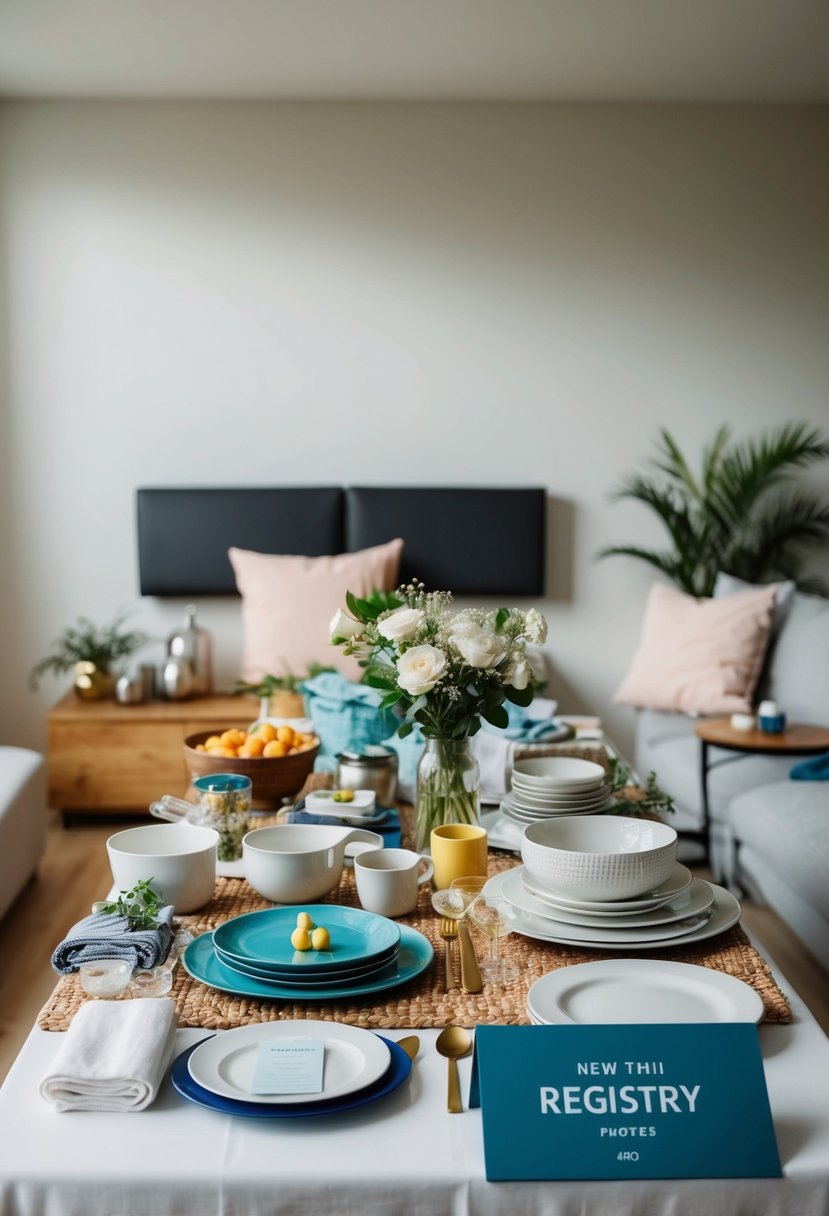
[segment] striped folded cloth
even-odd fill
[[[80,1007],[64,1036],[52,1063],[40,1084],[40,1095],[60,1111],[80,1110],[122,1112],[141,1111],[154,1100],[172,1055],[177,1021],[175,1002],[166,998],[145,998],[128,1001],[92,1001]]]
[[[82,963],[114,958],[126,961],[135,969],[148,970],[162,963],[167,958],[173,938],[172,923],[174,905],[167,905],[159,910],[157,927],[146,930],[129,930],[127,916],[101,912],[93,913],[72,926],[64,939],[54,950],[51,961],[53,969],[60,974],[67,974],[77,970]]]

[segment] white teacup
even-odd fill
[[[354,858],[354,873],[360,901],[365,910],[388,917],[399,917],[413,911],[417,903],[419,887],[430,880],[434,868],[432,860],[408,849],[396,848],[386,848],[360,854]],[[419,873],[422,864],[426,866],[423,872]]]

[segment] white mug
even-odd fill
[[[359,854],[354,859],[354,873],[361,905],[365,910],[388,917],[399,917],[413,911],[417,903],[419,887],[431,879],[434,867],[431,859],[407,849],[397,848],[385,848]],[[422,863],[427,869],[418,874]]]

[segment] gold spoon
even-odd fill
[[[414,1035],[409,1035],[397,1041],[397,1045],[403,1049],[410,1059],[413,1062],[419,1050],[420,1044],[420,1040],[418,1036]]]
[[[457,1060],[469,1054],[472,1050],[472,1039],[466,1030],[458,1026],[450,1025],[441,1032],[436,1041],[437,1052],[448,1059],[449,1076],[447,1109],[449,1113],[461,1113],[463,1109],[461,1098]]]

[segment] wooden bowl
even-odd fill
[[[249,777],[252,783],[252,806],[257,809],[267,809],[280,806],[283,798],[296,794],[302,787],[313,769],[314,761],[320,749],[319,740],[313,747],[282,757],[233,758],[210,755],[196,750],[196,746],[205,742],[210,736],[221,732],[210,730],[188,736],[183,743],[185,762],[191,779],[215,773],[230,773]]]

